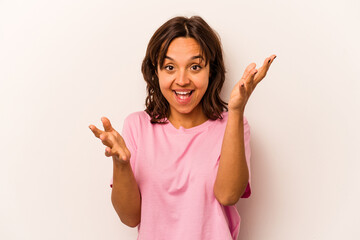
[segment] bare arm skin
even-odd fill
[[[113,160],[113,181],[111,199],[113,205],[121,221],[126,225],[130,227],[135,227],[140,223],[141,217],[141,201],[140,192],[130,165],[130,159],[131,155],[126,145],[124,140],[116,130],[112,128],[110,121],[106,117],[102,117],[102,120],[105,131],[97,129],[94,125],[90,125],[89,127],[95,135],[95,136],[101,140],[103,144],[107,146],[105,150],[105,155],[108,157],[112,156]]]
[[[245,190],[248,182],[249,174],[245,156],[244,137],[243,116],[235,113],[229,112],[228,120],[222,145],[220,161],[216,180],[214,186],[214,193],[217,199],[221,204],[226,206],[235,204],[241,196]]]
[[[217,200],[223,205],[235,205],[246,189],[249,177],[248,167],[246,161],[245,153],[243,115],[247,101],[258,83],[264,78],[271,64],[276,56],[273,55],[265,59],[262,67],[257,70],[255,63],[251,63],[246,69],[240,81],[235,86],[230,96],[228,121],[226,127],[224,135],[218,171],[214,186],[214,194]]]
[[[121,220],[124,224],[130,227],[136,227],[140,223],[141,217],[141,202],[140,193],[133,173],[130,164],[125,164],[117,163],[114,159],[113,168],[113,182],[111,199],[113,206]]]

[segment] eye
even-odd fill
[[[199,71],[202,67],[199,65],[194,65],[190,67],[192,68],[192,69],[196,71]]]
[[[170,65],[168,65],[164,67],[166,70],[170,71],[174,69],[174,67]]]

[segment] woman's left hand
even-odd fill
[[[243,114],[246,104],[251,94],[255,88],[258,83],[265,77],[268,70],[273,61],[276,57],[276,55],[273,55],[267,58],[266,58],[264,62],[262,67],[257,70],[256,68],[256,64],[252,63],[246,68],[244,73],[241,79],[235,86],[231,93],[230,100],[228,105],[229,111],[236,112]]]

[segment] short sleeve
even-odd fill
[[[137,148],[136,143],[137,133],[135,124],[137,121],[133,118],[137,117],[133,114],[130,114],[124,121],[121,136],[122,136],[128,149],[129,150],[131,155],[130,162],[131,167],[134,174],[135,176],[135,166],[136,152]],[[113,178],[111,178],[110,183],[110,187],[112,187],[113,182]]]
[[[250,139],[250,127],[248,122],[246,118],[244,116],[244,140],[245,150],[246,160],[249,172],[249,180],[245,191],[241,197],[242,198],[246,198],[250,197],[251,193],[251,171],[250,160],[251,156]]]

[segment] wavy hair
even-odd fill
[[[156,73],[158,66],[163,66],[164,61],[169,45],[175,38],[182,37],[192,38],[196,40],[200,47],[202,54],[205,58],[206,64],[210,64],[210,74],[208,87],[201,101],[203,112],[211,120],[222,119],[221,112],[228,111],[227,104],[220,98],[220,94],[225,78],[225,69],[220,38],[216,32],[199,16],[185,17],[179,16],[171,19],[158,28],[149,41],[144,59],[141,68],[144,79],[147,84],[147,96],[145,101],[146,111],[151,118],[151,123],[167,123],[164,119],[169,117],[170,113],[170,108],[168,102],[161,92],[159,84],[159,80]]]

